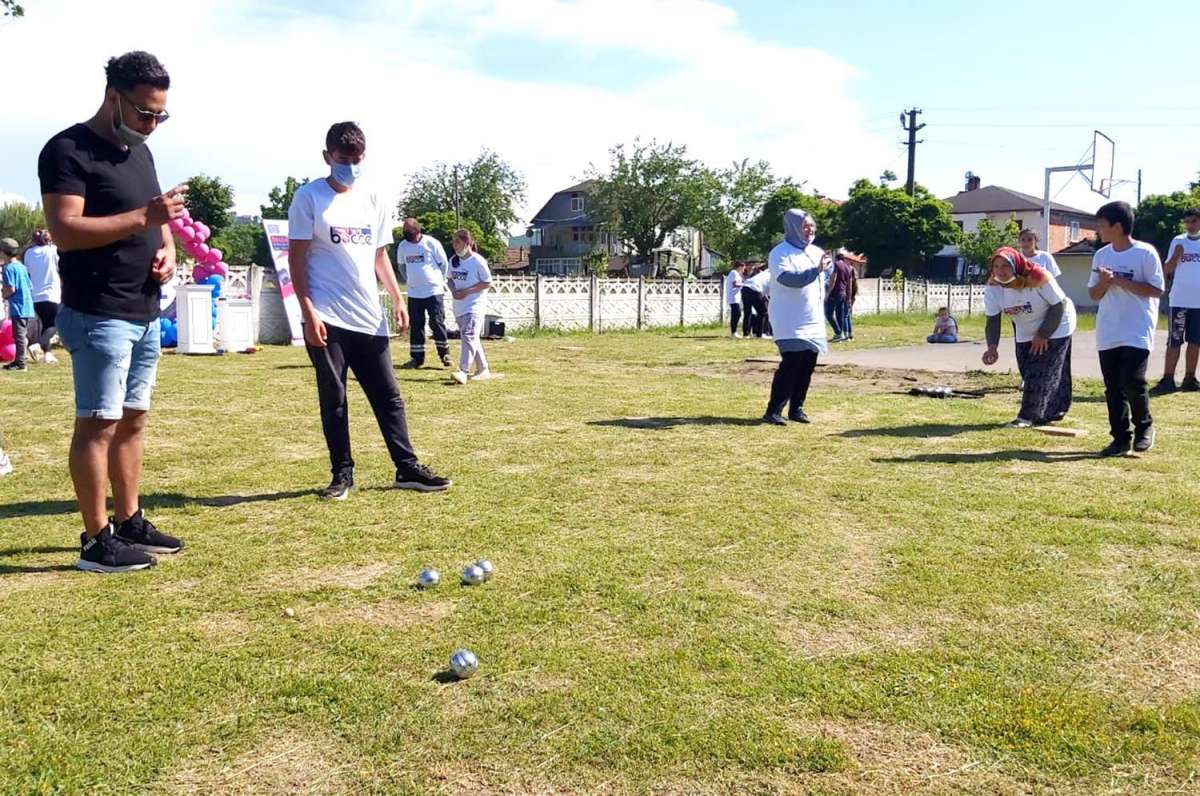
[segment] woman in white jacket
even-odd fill
[[[783,426],[788,421],[809,423],[804,406],[818,355],[828,350],[824,312],[825,284],[831,264],[824,251],[812,244],[816,229],[814,219],[803,210],[793,209],[786,212],[783,219],[785,239],[770,252],[768,263],[771,278],[769,314],[775,341],[781,355],[781,363],[774,376],[769,403],[762,422]],[[783,416],[784,408],[788,408],[787,421]]]

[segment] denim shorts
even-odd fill
[[[1168,344],[1170,348],[1180,348],[1185,342],[1189,344],[1200,344],[1200,309],[1192,308],[1175,308],[1168,308]]]
[[[125,410],[148,411],[160,354],[160,332],[158,321],[142,323],[82,313],[63,305],[58,314],[56,324],[60,340],[71,355],[77,417],[110,420],[121,420]]]

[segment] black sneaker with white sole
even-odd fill
[[[115,536],[121,541],[142,552],[156,554],[172,554],[180,552],[184,546],[183,541],[160,531],[145,517],[140,508],[132,517],[116,525]]]
[[[1149,451],[1154,447],[1156,436],[1155,431],[1153,427],[1149,427],[1137,433],[1134,441],[1133,448],[1134,452],[1139,453],[1144,453]]]
[[[85,531],[81,536],[81,551],[76,566],[80,570],[99,573],[118,573],[134,571],[149,568],[156,564],[156,558],[152,555],[132,547],[116,537],[111,523],[97,535],[89,538]]]
[[[319,498],[323,500],[330,500],[343,501],[347,499],[353,486],[353,479],[352,475],[345,473],[340,473],[334,475],[329,486],[319,493]]]
[[[1126,439],[1122,440],[1115,440],[1108,446],[1100,452],[1100,456],[1106,458],[1125,456],[1130,452],[1131,446],[1130,440]]]
[[[396,478],[393,486],[397,489],[405,489],[426,492],[444,491],[452,485],[452,481],[436,475],[425,466],[417,462],[413,462],[397,469]]]

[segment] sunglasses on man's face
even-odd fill
[[[139,120],[145,122],[155,121],[159,125],[170,119],[170,114],[165,110],[157,112],[146,110],[134,104],[128,96],[122,94],[121,96],[132,110],[136,113]]]

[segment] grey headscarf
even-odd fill
[[[812,240],[804,237],[803,226],[806,220],[810,218],[809,214],[799,209],[790,209],[783,215],[783,223],[785,240],[792,245],[802,249],[811,244]]]

